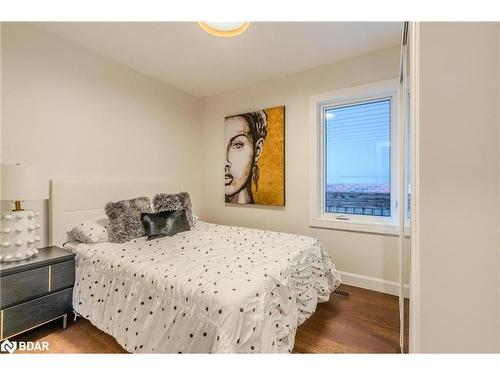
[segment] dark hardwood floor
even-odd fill
[[[298,329],[294,350],[295,353],[399,353],[399,330],[398,301],[397,297],[350,286],[342,285],[341,289],[349,291],[350,297],[340,297],[332,294],[329,302],[318,305],[317,311]],[[38,328],[15,338],[18,341],[49,341],[50,353],[125,353],[124,349],[110,336],[101,331],[82,318],[78,318],[76,323],[69,319],[68,328],[62,331],[60,320]],[[405,352],[408,346],[408,326],[406,323]],[[405,306],[406,322],[408,321],[408,300]]]
[[[351,286],[343,285],[339,288],[351,292],[348,298],[332,295],[329,302],[318,305],[316,312],[298,328],[294,349],[294,353],[399,353],[399,326],[398,297]],[[408,300],[405,300],[405,352],[408,352],[408,315],[409,307]]]

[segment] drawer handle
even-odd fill
[[[4,317],[4,312],[2,309],[0,312],[0,340],[3,340],[3,333]]]
[[[48,267],[48,291],[50,292],[52,288],[51,281],[52,283],[52,267],[50,264]]]

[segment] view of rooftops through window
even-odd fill
[[[325,212],[330,213],[351,214],[381,216],[391,216],[391,162],[390,158],[391,120],[391,99],[383,99],[375,101],[333,107],[325,109],[325,169],[326,175],[325,198]]]

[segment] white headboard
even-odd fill
[[[50,188],[49,215],[50,226],[49,235],[49,244],[60,246],[68,239],[67,233],[75,225],[83,220],[105,215],[104,208],[107,202],[133,198],[143,196],[147,196],[151,198],[157,193],[164,192],[171,193],[186,191],[186,185],[180,181],[166,180],[103,180],[94,179],[90,180],[52,180]]]

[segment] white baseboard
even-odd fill
[[[399,283],[382,279],[371,277],[361,275],[347,272],[339,271],[342,279],[342,283],[348,285],[358,287],[375,291],[389,294],[397,296],[399,295]],[[409,298],[409,285],[405,284],[404,288],[404,292],[405,298]]]

